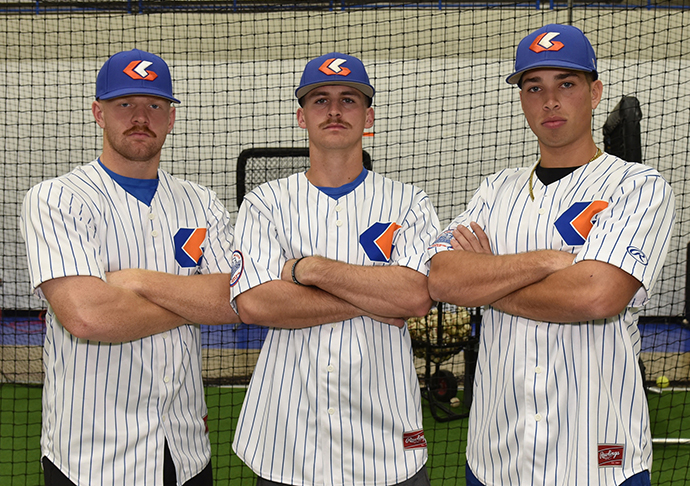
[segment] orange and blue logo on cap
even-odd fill
[[[397,230],[402,227],[394,222],[376,222],[360,235],[360,244],[371,261],[380,262],[389,262],[394,248],[393,241]]]
[[[346,61],[346,59],[338,58],[331,58],[324,61],[318,70],[327,75],[336,75],[347,76],[352,72],[349,68],[342,66]]]
[[[159,75],[153,71],[148,71],[147,68],[153,64],[149,61],[140,60],[136,60],[129,63],[123,72],[131,78],[135,80],[139,80],[154,81]]]
[[[547,51],[553,52],[558,51],[564,47],[564,44],[561,42],[553,40],[561,34],[557,32],[546,32],[538,36],[537,36],[530,46],[529,49],[536,53],[539,53]]]
[[[200,264],[203,253],[203,249],[202,245],[206,237],[207,232],[207,228],[180,228],[174,236],[175,258],[180,266],[186,268],[194,267]]]
[[[601,200],[587,202],[578,202],[569,207],[555,222],[555,226],[561,236],[566,243],[571,246],[578,246],[584,244],[593,226],[593,220],[595,216],[608,207],[608,202]]]

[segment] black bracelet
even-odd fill
[[[294,262],[291,270],[291,274],[293,282],[298,285],[303,286],[303,284],[297,280],[295,273],[295,270],[298,263],[305,258],[307,257],[305,255]]]

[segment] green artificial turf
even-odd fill
[[[14,486],[39,486],[44,484],[40,465],[41,387],[11,384],[0,384],[0,484]],[[226,388],[208,387],[206,391],[209,414],[208,422],[213,453],[214,478],[217,485],[241,486],[255,486],[255,476],[230,450],[235,425],[245,392],[244,388]],[[434,417],[426,399],[424,405],[424,427],[429,450],[429,459],[427,466],[433,486],[464,485],[465,450],[467,429],[467,418],[439,422]],[[690,392],[665,392],[661,394],[650,393],[649,398],[653,437],[690,438]],[[655,444],[652,482],[654,486],[667,485],[690,484],[690,444]],[[443,420],[448,414],[436,408],[436,415]],[[461,407],[450,412],[466,412]],[[458,395],[462,401],[462,392]]]

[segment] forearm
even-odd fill
[[[315,287],[298,286],[293,283],[280,280],[274,280],[257,286],[240,294],[235,299],[242,322],[270,327],[293,329],[305,328],[323,324],[337,322],[366,314],[364,311],[337,297]]]
[[[239,318],[230,305],[230,274],[211,274],[184,276],[146,270],[134,269],[128,269],[108,274],[108,281],[116,285],[130,289],[146,299],[170,311],[183,317],[189,322],[200,324],[213,325],[236,323],[240,322]]]
[[[635,278],[618,268],[603,262],[591,261],[584,261],[557,272],[536,283],[520,289],[496,301],[492,306],[506,313],[541,321],[564,323],[598,320],[615,316],[624,310],[641,284]]]
[[[575,256],[569,253],[552,250],[544,250],[508,255],[496,255],[460,250],[451,250],[438,253],[432,257],[429,279],[429,290],[432,300],[446,302],[466,307],[478,307],[492,303],[522,288],[533,284],[542,280],[557,271],[571,266]]]
[[[75,276],[58,278],[42,283],[41,288],[61,324],[74,336],[83,339],[106,342],[124,342],[138,339],[172,329],[186,323],[184,318],[145,299],[130,290],[109,285],[96,277]]]
[[[305,258],[295,268],[297,280],[305,286],[314,286],[371,313],[379,315],[400,318],[426,315],[432,304],[428,291],[427,277],[412,269],[395,265],[389,266],[368,266],[354,265],[317,256]]]

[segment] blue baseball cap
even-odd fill
[[[298,100],[317,87],[328,85],[344,85],[353,87],[360,91],[368,97],[373,98],[375,91],[370,82],[363,64],[358,58],[337,52],[333,52],[321,56],[308,62],[303,72],[299,86],[295,93]]]
[[[549,24],[526,36],[518,45],[515,62],[515,72],[506,79],[507,83],[521,85],[520,81],[524,72],[537,68],[560,68],[588,72],[592,72],[595,80],[598,79],[596,55],[590,42],[581,30],[573,26],[557,24]]]
[[[123,96],[134,95],[150,95],[160,97],[177,103],[181,102],[173,96],[171,75],[168,66],[164,60],[158,56],[142,50],[134,49],[130,51],[122,51],[111,56],[104,64],[98,74],[96,84],[96,99],[107,100]]]

